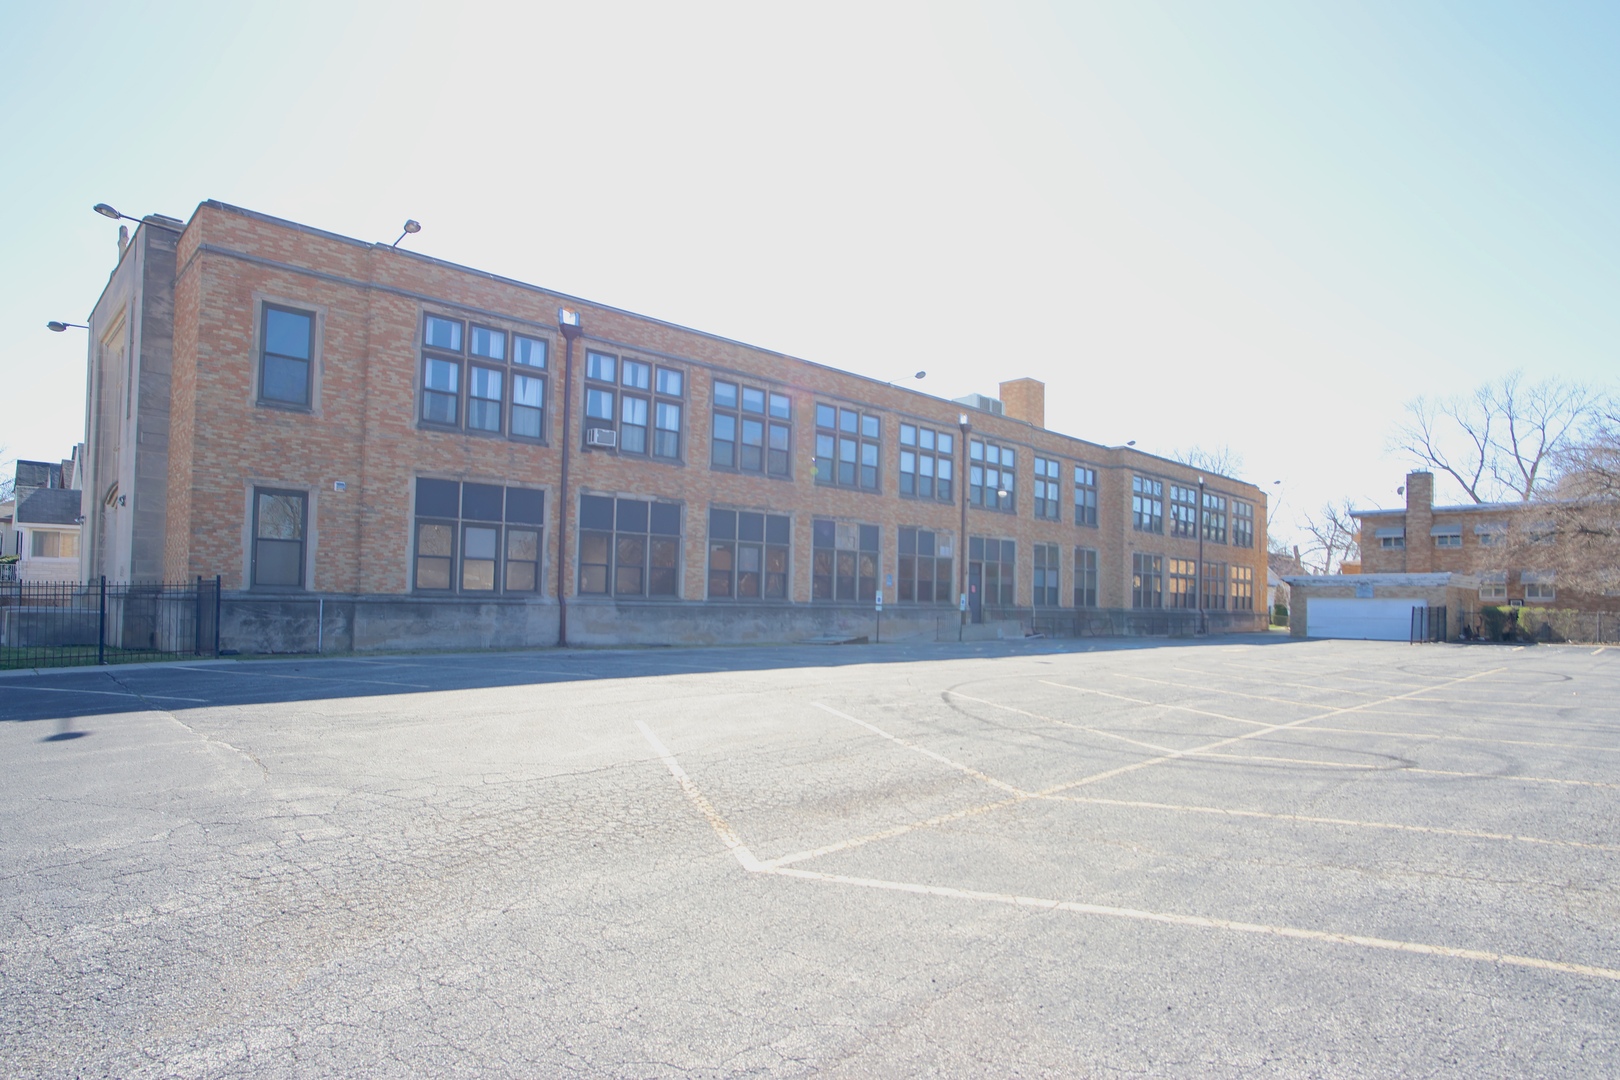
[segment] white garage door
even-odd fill
[[[1402,641],[1410,640],[1413,607],[1427,607],[1427,601],[1420,599],[1372,599],[1318,598],[1308,601],[1306,633],[1308,637]]]

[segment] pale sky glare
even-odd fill
[[[85,339],[45,331],[48,318],[83,322],[114,264],[116,225],[90,212],[94,202],[184,218],[209,197],[367,240],[392,241],[407,216],[423,222],[412,250],[882,379],[928,370],[922,389],[942,397],[997,392],[998,380],[1028,375],[1046,381],[1049,428],[1157,452],[1227,445],[1243,459],[1242,476],[1283,497],[1274,532],[1291,537],[1296,513],[1348,495],[1361,506],[1394,505],[1407,463],[1385,449],[1406,398],[1453,393],[1509,371],[1608,382],[1620,371],[1620,6],[1610,3],[1398,3],[740,4],[349,3],[24,5],[11,0],[0,39],[0,189],[11,212],[3,249],[0,457],[61,458],[83,437]]]

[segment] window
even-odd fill
[[[1380,548],[1385,550],[1404,549],[1405,544],[1404,527],[1392,527],[1390,528],[1382,528],[1375,530],[1375,537],[1378,541]]]
[[[75,533],[39,530],[31,532],[30,541],[30,556],[38,558],[77,558],[79,554],[79,535]]]
[[[431,314],[424,316],[421,419],[427,425],[537,441],[545,439],[546,375],[549,344],[546,340]]]
[[[790,476],[791,418],[791,400],[787,395],[716,379],[713,387],[711,466],[784,477]]]
[[[1162,607],[1163,557],[1155,555],[1133,554],[1132,603],[1133,608],[1158,608]]]
[[[1254,571],[1252,567],[1232,565],[1230,569],[1230,606],[1234,610],[1252,611],[1254,606]]]
[[[1203,538],[1208,542],[1225,544],[1227,539],[1227,502],[1225,496],[1206,491],[1203,496],[1203,507],[1202,520]]]
[[[879,417],[851,409],[819,403],[816,407],[816,456],[813,470],[817,483],[877,491],[881,425]]]
[[[415,588],[419,590],[487,594],[537,594],[541,588],[540,568],[544,517],[544,492],[539,490],[424,478],[416,479],[415,534]]]
[[[1228,568],[1226,564],[1205,562],[1202,580],[1202,607],[1206,610],[1223,610],[1227,609],[1228,591]]]
[[[952,434],[907,424],[900,424],[900,462],[899,485],[900,495],[949,502],[953,501],[954,438]]]
[[[1059,545],[1036,543],[1034,547],[1033,572],[1033,601],[1034,606],[1059,606],[1060,571]]]
[[[949,534],[902,526],[899,530],[899,573],[897,578],[898,602],[952,604],[956,596],[956,583],[953,574],[953,537]]]
[[[1086,466],[1077,465],[1074,469],[1074,524],[1095,527],[1097,523],[1097,487],[1095,470]]]
[[[1096,607],[1098,602],[1097,587],[1098,565],[1098,553],[1095,549],[1076,548],[1074,560],[1074,607]]]
[[[1196,562],[1192,560],[1171,558],[1169,562],[1168,593],[1165,606],[1178,609],[1191,609],[1196,607],[1195,588]]]
[[[586,350],[585,431],[600,429],[617,431],[617,452],[670,460],[679,460],[684,400],[684,372],[595,350]]]
[[[1161,481],[1133,475],[1132,488],[1133,527],[1137,531],[1163,533],[1163,509],[1162,505],[1163,485]]]
[[[1436,548],[1441,549],[1460,549],[1462,545],[1462,530],[1460,525],[1444,525],[1431,527],[1431,537]]]
[[[709,565],[708,596],[712,599],[786,599],[789,559],[790,519],[785,516],[711,508],[709,526]]]
[[[1197,537],[1197,515],[1198,493],[1196,489],[1171,484],[1170,489],[1170,535],[1180,537]]]
[[[813,524],[812,597],[816,600],[849,601],[875,601],[879,560],[879,526],[849,523],[816,518]]]
[[[680,549],[680,506],[676,503],[583,495],[580,504],[580,548],[579,593],[622,596],[676,597],[678,590],[677,573]]]
[[[301,588],[305,583],[305,553],[308,497],[307,492],[254,488],[251,580],[253,587],[278,587]]]
[[[978,439],[971,439],[969,448],[970,462],[970,501],[973,505],[1004,512],[1016,512],[1016,457],[1014,449]]]
[[[1232,503],[1232,527],[1231,544],[1237,547],[1252,548],[1254,541],[1254,505],[1234,499]]]
[[[1034,510],[1036,518],[1058,520],[1060,503],[1059,489],[1061,473],[1058,461],[1036,456],[1034,460]]]
[[[311,399],[315,317],[313,313],[265,303],[263,310],[259,403],[310,407]]]
[[[1501,546],[1506,540],[1506,529],[1502,525],[1475,525],[1474,530],[1477,544],[1483,547]]]
[[[977,537],[971,537],[970,542],[969,561],[980,564],[981,592],[981,605],[1013,606],[1014,602],[1014,569],[1016,561],[1016,545],[1014,540]]]
[[[1505,600],[1507,596],[1507,575],[1505,571],[1480,574],[1480,584],[1479,595],[1482,600]]]
[[[1554,585],[1554,575],[1550,572],[1524,571],[1520,576],[1525,602],[1550,602],[1556,600],[1556,591]]]

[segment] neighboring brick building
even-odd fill
[[[1122,447],[1105,447],[1044,429],[1044,385],[1028,378],[1001,383],[1005,416],[400,250],[208,201],[185,224],[153,216],[138,227],[91,319],[87,576],[138,572],[159,557],[164,578],[223,577],[226,647],[257,649],[357,648],[552,644],[564,612],[569,643],[755,641],[874,632],[874,598],[884,592],[883,636],[956,636],[958,597],[966,584],[974,621],[1015,619],[1067,632],[1191,632],[1201,585],[1210,630],[1260,629],[1265,623],[1265,501],[1257,487]],[[559,326],[559,308],[577,313],[578,325]]]

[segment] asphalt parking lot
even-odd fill
[[[1620,1058],[1620,649],[1423,646],[1251,638],[1236,640],[553,652],[232,662],[48,673],[0,680],[0,1074],[19,1077],[718,1076],[1616,1076]]]

